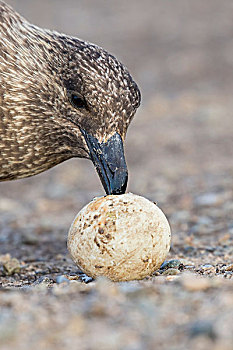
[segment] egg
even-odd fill
[[[171,235],[170,227],[165,215],[157,205],[145,198],[131,193],[120,195],[110,195],[95,199],[84,207],[77,215],[69,229],[67,246],[71,256],[76,265],[85,273],[89,276],[95,278],[99,276],[104,276],[114,281],[126,281],[142,279],[152,274],[163,262],[170,249]]]

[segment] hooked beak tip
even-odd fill
[[[124,194],[126,190],[127,186],[128,178],[128,174],[127,169],[118,169],[120,170],[116,172],[110,185],[110,190],[108,194],[113,195],[117,195]]]
[[[128,174],[127,167],[125,159],[124,154],[123,142],[121,136],[117,133],[110,137],[106,143],[99,143],[97,139],[83,130],[81,130],[86,141],[87,145],[89,149],[91,159],[95,166],[103,186],[107,195],[117,195],[125,193],[127,185],[128,178]]]

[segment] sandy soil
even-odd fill
[[[66,238],[69,227],[77,212],[95,196],[104,194],[91,163],[84,160],[71,160],[43,174],[28,179],[0,184],[0,349],[7,349],[107,349],[139,350],[144,349],[166,349],[177,350],[196,349],[231,350],[233,342],[233,190],[232,186],[233,170],[232,152],[233,146],[232,98],[233,86],[233,3],[229,0],[222,2],[214,0],[188,2],[184,0],[170,1],[165,0],[123,1],[56,1],[8,0],[11,4],[31,21],[39,25],[79,36],[99,44],[116,54],[129,68],[142,89],[143,103],[129,130],[126,145],[126,154],[130,174],[129,191],[140,194],[158,203],[169,219],[172,229],[172,246],[167,260],[176,259],[142,282],[114,283],[104,280],[83,282],[82,275],[71,261],[66,248]]]

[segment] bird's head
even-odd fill
[[[2,103],[2,110],[5,115],[12,115],[7,120],[8,133],[5,137],[7,142],[11,139],[8,154],[12,157],[15,174],[11,173],[12,178],[17,178],[33,175],[49,168],[71,157],[80,157],[92,159],[107,194],[117,194],[124,193],[126,188],[128,175],[124,154],[123,144],[127,129],[140,103],[140,92],[128,71],[116,58],[103,49],[93,44],[59,33],[41,29],[29,23],[3,3],[2,8],[2,20],[0,28],[3,37],[0,41],[2,68],[0,77],[4,93]]]
[[[90,158],[94,164],[107,194],[120,194],[125,192],[127,184],[128,174],[124,153],[123,144],[127,129],[140,103],[140,94],[139,89],[126,68],[113,56],[98,46],[72,38],[60,35],[59,39],[63,49],[63,59],[58,76],[60,77],[59,89],[61,90],[60,115],[73,124],[73,136],[79,139],[79,146],[76,152],[82,152],[81,156]]]

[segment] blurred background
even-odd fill
[[[127,66],[140,87],[142,95],[142,104],[129,128],[125,148],[130,178],[128,190],[146,197],[158,203],[169,219],[172,230],[172,246],[168,259],[180,259],[186,270],[192,271],[187,279],[176,269],[170,272],[179,276],[162,276],[140,283],[106,285],[101,282],[87,284],[74,283],[64,287],[58,282],[61,275],[74,273],[76,268],[69,258],[66,249],[66,237],[70,224],[79,210],[95,196],[104,195],[103,189],[91,163],[87,160],[73,159],[35,177],[16,181],[0,183],[0,259],[11,259],[6,254],[18,259],[21,267],[20,273],[7,276],[0,265],[0,287],[24,287],[24,293],[2,291],[0,301],[0,340],[4,349],[65,349],[114,349],[139,350],[143,349],[200,350],[232,350],[232,290],[229,283],[233,273],[232,257],[233,253],[233,135],[233,0],[175,0],[107,0],[6,0],[29,21],[39,26],[70,34],[100,45],[118,57]],[[213,279],[195,279],[196,275],[213,276]]]

